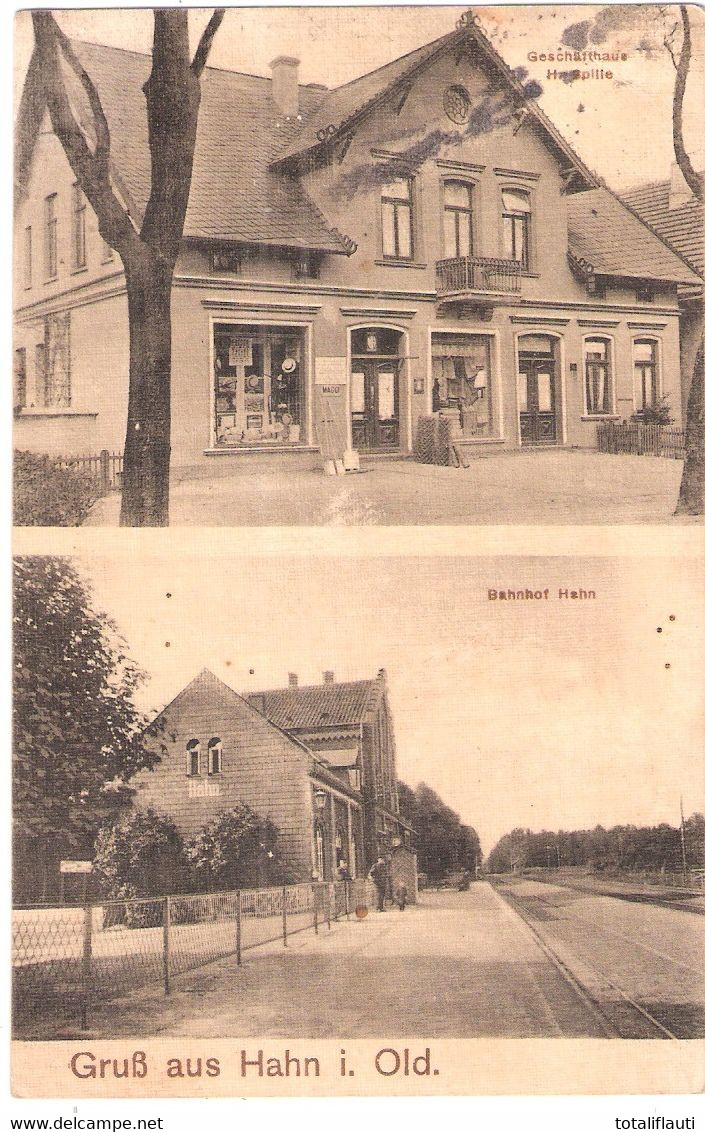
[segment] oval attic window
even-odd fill
[[[457,124],[464,124],[469,119],[470,105],[470,97],[465,87],[461,85],[452,85],[446,89],[443,99],[443,104],[444,110],[448,118],[453,122]]]

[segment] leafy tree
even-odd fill
[[[189,52],[188,11],[177,8],[155,9],[151,74],[144,86],[150,154],[151,192],[142,219],[130,215],[113,187],[120,170],[113,170],[110,130],[98,91],[50,10],[32,11],[36,61],[54,133],[60,141],[75,177],[97,216],[100,234],[121,256],[126,279],[130,341],[128,421],[125,446],[121,524],[132,526],[168,525],[170,438],[171,321],[171,288],[189,199],[201,93],[200,78],[225,10],[216,8],[205,29],[192,60]],[[76,96],[85,104],[91,127],[85,128]]]
[[[273,822],[256,814],[246,803],[241,802],[204,826],[186,846],[186,857],[190,864],[197,889],[201,891],[214,891],[286,883],[290,878],[286,867],[279,854],[277,845],[279,833]]]
[[[136,897],[159,896],[172,893],[180,888],[184,861],[182,838],[172,820],[151,810],[133,810],[101,828],[95,841],[94,876],[101,894],[105,899],[127,899]]]
[[[139,768],[153,765],[155,758],[142,744],[143,720],[134,705],[133,694],[144,678],[141,670],[131,661],[111,619],[94,608],[88,586],[68,559],[50,556],[33,556],[14,559],[14,598],[13,809],[15,854],[20,871],[34,869],[43,876],[41,889],[44,897],[50,865],[64,852],[89,847],[102,820],[121,806],[130,792],[126,782]]]
[[[416,847],[419,870],[435,881],[442,880],[452,872],[465,871],[473,872],[482,859],[479,837],[474,829],[462,823],[458,814],[445,804],[435,791],[422,782],[414,791],[404,783],[399,782],[399,804],[401,816],[411,824],[416,834]]]
[[[516,829],[500,838],[489,854],[487,865],[490,872],[508,872],[523,868],[556,867],[560,859],[561,866],[580,867],[594,872],[665,871],[679,873],[682,868],[681,831],[665,822],[656,826],[642,827],[623,825],[607,829],[599,824],[591,830],[533,832],[529,830]],[[705,816],[695,813],[683,824],[688,868],[700,867],[705,860]]]

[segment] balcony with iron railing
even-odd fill
[[[470,298],[476,302],[496,302],[501,296],[512,296],[520,292],[521,263],[517,260],[488,257],[466,256],[439,260],[436,264],[436,282],[438,297],[443,300],[465,298]]]

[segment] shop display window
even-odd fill
[[[240,325],[217,323],[214,327],[215,443],[221,447],[294,445],[303,442],[304,387],[303,382],[304,346],[303,331],[299,328]]]
[[[438,333],[432,337],[432,407],[434,412],[449,409],[459,409],[463,434],[470,437],[492,435],[492,425],[490,366],[490,339],[481,335],[454,335]]]

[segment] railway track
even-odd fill
[[[705,915],[705,906],[694,902],[703,896],[703,891],[686,889],[660,892],[650,891],[619,891],[612,888],[581,884],[561,877],[552,876],[545,878],[528,871],[526,876],[538,883],[548,883],[588,895],[605,896],[633,903],[641,903],[684,911],[697,915]]]
[[[492,882],[492,886],[498,894],[520,918],[545,955],[568,983],[583,1006],[591,1010],[605,1036],[609,1038],[636,1039],[682,1040],[694,1036],[689,1033],[674,1032],[679,1028],[672,1023],[668,1026],[631,995],[609,975],[581,957],[577,965],[566,960],[547,937],[548,933],[541,931],[520,900],[513,894],[508,886]],[[579,966],[580,972],[576,973],[575,966]]]

